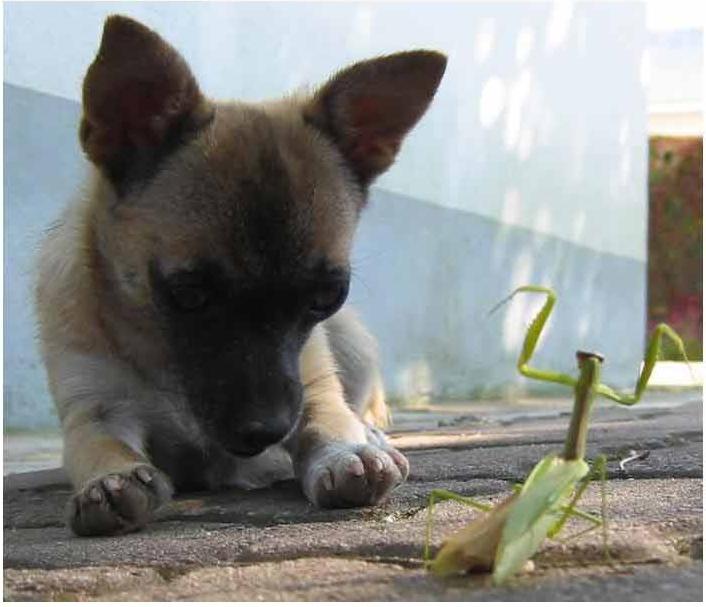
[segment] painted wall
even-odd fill
[[[207,94],[220,98],[262,99],[323,79],[346,63],[382,53],[417,47],[437,48],[449,54],[449,68],[431,110],[408,139],[397,164],[378,182],[361,226],[355,256],[357,278],[350,297],[381,340],[385,375],[393,396],[465,397],[531,387],[516,379],[513,364],[526,324],[538,304],[528,298],[515,301],[489,319],[485,312],[515,286],[531,281],[556,286],[562,298],[539,359],[546,365],[569,370],[576,347],[595,347],[608,353],[607,379],[631,384],[643,346],[646,236],[646,125],[644,68],[644,6],[637,4],[558,3],[379,4],[345,3],[5,3],[5,423],[11,425],[46,424],[52,420],[33,343],[28,294],[30,256],[42,227],[50,224],[86,169],[75,140],[81,79],[96,50],[104,17],[115,12],[127,13],[159,31],[183,53]]]

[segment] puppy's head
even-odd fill
[[[311,95],[258,105],[212,102],[203,96],[189,68],[179,54],[150,29],[122,16],[107,19],[100,48],[85,78],[80,139],[88,158],[100,169],[100,208],[96,210],[96,240],[108,284],[121,315],[139,324],[168,355],[165,365],[176,371],[194,413],[209,433],[233,453],[251,455],[284,438],[298,418],[302,397],[298,359],[310,330],[341,307],[348,293],[351,240],[370,183],[393,163],[404,136],[422,116],[432,99],[445,69],[446,57],[431,51],[407,52],[362,62],[342,71]]]

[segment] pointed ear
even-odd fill
[[[114,180],[120,180],[135,163],[150,164],[174,147],[185,134],[207,121],[212,112],[209,104],[202,95],[190,69],[180,55],[154,32],[136,21],[122,16],[111,16],[106,20],[98,54],[89,68],[83,83],[83,114],[79,135],[82,146],[88,157]]]
[[[305,119],[332,137],[363,185],[367,185],[393,163],[403,138],[422,116],[433,98],[445,70],[447,59],[443,54],[433,51],[419,50],[385,56],[356,64],[338,73],[318,91],[306,105],[304,111]]]

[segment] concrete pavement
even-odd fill
[[[651,393],[643,404],[629,408],[598,404],[589,435],[588,457],[604,452],[609,458],[607,490],[611,562],[605,562],[600,531],[566,543],[547,541],[535,560],[535,570],[498,589],[483,574],[439,580],[423,570],[421,558],[426,520],[426,499],[431,488],[438,487],[494,501],[507,494],[511,483],[521,481],[544,453],[561,450],[570,410],[569,399],[535,400],[512,404],[495,402],[453,403],[397,412],[392,441],[410,457],[411,476],[386,504],[373,508],[320,511],[306,503],[294,481],[282,483],[266,490],[181,495],[149,529],[133,535],[107,538],[74,538],[63,525],[63,507],[71,491],[58,471],[5,476],[4,500],[5,600],[400,600],[702,600],[702,405],[701,392]],[[437,507],[434,543],[478,514],[458,504],[446,502]],[[600,485],[592,483],[580,505],[585,511],[600,512]],[[619,462],[634,453],[645,456],[620,468]],[[565,534],[584,528],[572,520]]]

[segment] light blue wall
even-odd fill
[[[525,326],[538,303],[527,298],[513,302],[489,319],[485,312],[515,286],[531,281],[555,286],[562,296],[539,361],[569,371],[576,347],[595,347],[608,353],[607,377],[623,385],[633,382],[642,346],[645,320],[646,186],[645,92],[643,79],[644,7],[638,4],[558,3],[379,4],[347,3],[5,3],[5,424],[24,426],[53,422],[34,345],[29,293],[29,264],[41,229],[51,222],[78,185],[85,165],[75,142],[81,79],[96,50],[104,16],[119,11],[156,28],[184,54],[208,95],[254,100],[274,96],[306,83],[315,84],[346,63],[384,52],[419,47],[439,48],[449,54],[449,67],[432,109],[408,139],[396,166],[378,182],[361,226],[355,255],[357,277],[350,296],[381,340],[385,375],[393,395],[462,397],[531,387],[517,380],[513,364]]]
[[[518,285],[533,283],[553,286],[561,296],[535,359],[539,366],[574,373],[576,349],[606,352],[605,380],[625,385],[634,383],[643,345],[645,268],[642,262],[580,246],[566,240],[503,224],[470,212],[449,209],[378,189],[360,229],[356,256],[356,281],[349,300],[362,311],[365,320],[380,340],[386,380],[392,393],[412,400],[423,396],[454,398],[519,394],[529,389],[544,394],[548,385],[528,382],[516,374],[515,365],[527,325],[538,310],[541,297],[521,296],[489,318],[488,311]]]
[[[4,324],[4,408],[4,424],[20,427],[45,425],[55,420],[45,384],[45,377],[34,340],[35,324],[32,304],[33,264],[43,230],[57,217],[62,206],[76,189],[85,168],[77,138],[77,127],[80,110],[76,102],[5,84],[4,89],[4,121],[3,130],[4,182],[3,187],[4,209]]]
[[[470,211],[634,259],[645,260],[645,95],[642,66],[646,39],[644,6],[640,3],[572,3],[565,0],[555,3],[499,2],[451,3],[188,3],[5,3],[5,81],[79,101],[82,77],[96,50],[105,16],[122,11],[159,30],[183,53],[208,95],[256,100],[279,95],[307,83],[316,84],[348,62],[395,50],[424,47],[445,51],[451,59],[432,111],[411,135],[402,162],[379,181],[380,187],[449,207]]]

